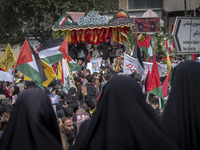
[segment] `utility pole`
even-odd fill
[[[187,0],[184,0],[184,4],[185,16],[187,16]]]

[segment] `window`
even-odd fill
[[[163,0],[128,0],[129,9],[143,9],[158,8],[162,8],[163,6]]]

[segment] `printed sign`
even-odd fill
[[[188,17],[177,17],[176,20],[173,32],[172,34],[173,36],[175,47],[177,51],[178,54],[195,54],[200,53],[200,18]]]

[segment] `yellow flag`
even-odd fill
[[[69,43],[73,42],[71,40],[71,31],[68,31],[68,43]]]
[[[47,87],[56,76],[56,75],[52,67],[44,61],[42,60],[41,59],[43,66],[43,68],[47,78],[47,80],[43,82],[43,86],[46,87]],[[27,81],[32,81],[30,78],[25,75],[24,76],[24,80]]]
[[[167,54],[167,74],[171,69],[171,63],[168,53]]]
[[[58,64],[58,69],[56,79],[57,81],[58,79],[62,80],[62,67],[60,61]]]
[[[97,30],[95,30],[95,36],[94,43],[96,44],[98,39],[97,32]]]
[[[115,35],[115,28],[112,28],[112,30],[113,42],[116,42]]]
[[[30,78],[25,75],[24,76],[24,80],[27,81],[32,81]]]
[[[47,78],[47,80],[43,82],[43,86],[46,87],[47,87],[56,76],[56,75],[52,67],[44,61],[42,60],[41,59],[43,66],[43,68]]]
[[[122,43],[121,32],[122,32],[122,28],[120,27],[118,27],[118,37],[119,35],[118,40],[119,38],[118,42],[121,43]]]
[[[8,44],[6,49],[3,55],[0,60],[0,68],[1,68],[7,72],[8,72],[11,67],[15,64],[16,60],[16,59],[12,50],[10,44]]]
[[[83,29],[82,33],[81,37],[82,35],[81,40],[83,42],[85,42],[85,29],[84,31]]]

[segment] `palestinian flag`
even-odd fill
[[[39,57],[35,52],[34,50],[29,43],[27,39],[26,39],[22,47],[16,63],[15,66],[16,69],[28,77],[34,82],[35,82],[38,87],[43,90],[44,90],[42,83],[47,80],[46,76],[44,72],[42,63]]]
[[[151,58],[153,55],[153,51],[150,43],[151,39],[151,38],[150,34],[140,45],[142,50],[145,54],[147,59],[147,62],[151,62]]]
[[[59,18],[58,23],[59,21],[59,26],[62,26],[66,21],[69,25],[70,22],[70,25],[73,21],[70,16],[66,13],[65,13]]]
[[[41,59],[43,66],[44,72],[47,78],[47,80],[43,82],[43,86],[45,87],[49,87],[48,86],[56,76],[56,75],[52,67],[44,61],[42,60]],[[24,80],[28,81],[32,81],[30,78],[25,75],[24,78]]]
[[[69,67],[72,72],[76,72],[81,70],[81,68],[68,54],[66,58],[69,66]]]
[[[167,64],[167,57],[164,56],[161,60],[161,61],[163,64]]]
[[[171,72],[171,70],[170,70],[164,82],[163,81],[162,90],[163,96],[164,98],[168,96],[168,88],[169,80]]]
[[[152,68],[151,75],[149,81],[149,89],[150,87],[149,91],[150,89],[149,93],[151,93],[155,95],[160,97],[161,99],[161,108],[164,108],[165,103],[164,100],[162,91],[160,79],[159,75],[158,68],[156,61],[156,58],[154,54],[154,59]]]
[[[49,64],[53,64],[57,62],[60,62],[62,57],[64,57],[63,53],[62,52],[64,51],[59,51],[62,49],[59,49],[61,45],[65,40],[64,36],[63,38],[61,38],[50,40],[48,41],[38,48],[38,53],[39,57],[47,63]]]
[[[142,56],[141,54],[140,45],[137,34],[136,35],[135,44],[134,45],[134,49],[132,57],[138,59],[138,60],[140,63],[142,67],[143,68],[144,68],[142,59],[141,55]]]
[[[73,72],[73,71],[77,72],[75,71],[80,71],[81,69],[81,67],[69,56],[68,47],[68,42],[67,37],[61,45],[59,49],[59,51],[61,51],[62,52],[65,59],[67,59],[67,62],[71,71]]]
[[[168,45],[168,43],[167,38],[166,40],[165,38],[164,47],[163,51],[167,53],[171,56],[171,49]]]
[[[140,46],[137,34],[136,33],[135,46],[134,44],[134,49],[132,57],[136,58],[137,62],[136,69],[135,70],[137,73],[142,75],[142,79],[144,79],[145,75],[144,67],[142,59],[141,54]]]

